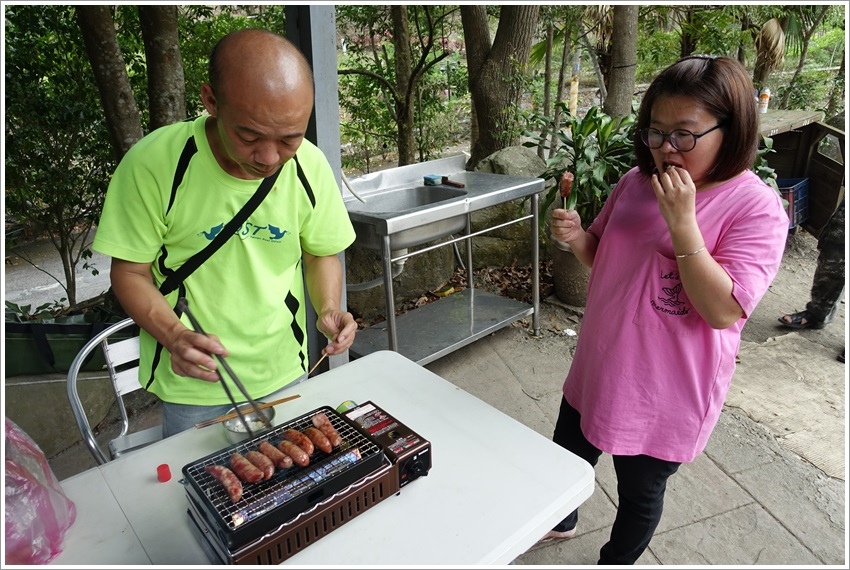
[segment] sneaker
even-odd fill
[[[576,533],[578,529],[574,528],[569,530],[565,531],[550,530],[539,542],[545,542],[555,540],[563,540],[572,538]]]

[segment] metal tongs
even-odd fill
[[[215,354],[214,356],[225,370],[242,394],[252,406],[254,411],[260,418],[264,425],[268,428],[272,427],[271,422],[266,415],[252,398],[238,377],[226,361],[221,355]],[[251,439],[255,436],[244,416],[239,404],[237,404],[219,368],[216,371],[219,378],[219,382],[223,387],[229,399],[233,405],[239,418]],[[200,324],[190,310],[188,306],[188,302],[184,297],[179,298],[175,308],[180,312],[185,313],[188,317],[193,327],[197,333],[207,336]]]

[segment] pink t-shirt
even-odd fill
[[[634,168],[623,177],[588,230],[600,239],[590,277],[586,307],[574,358],[563,388],[567,401],[580,412],[583,434],[594,446],[611,455],[646,455],[674,462],[689,462],[702,452],[719,417],[734,371],[742,327],[778,272],[790,223],[778,193],[748,171],[717,187],[696,194],[696,217],[708,251],[733,279],[733,294],[747,315],[725,330],[711,328],[692,306],[683,289],[669,233],[648,178]]]

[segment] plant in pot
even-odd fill
[[[556,296],[565,303],[576,306],[585,306],[587,282],[590,271],[577,260],[566,244],[555,244],[550,241],[548,227],[552,209],[566,206],[561,200],[558,183],[564,172],[572,173],[574,178],[568,206],[572,206],[580,215],[585,228],[595,219],[617,182],[635,163],[632,133],[636,116],[634,112],[625,117],[613,117],[606,114],[600,106],[592,106],[583,117],[569,114],[565,103],[559,102],[563,116],[567,117],[562,127],[555,129],[548,119],[538,118],[541,133],[556,133],[549,140],[532,133],[525,133],[529,139],[527,146],[542,146],[548,151],[547,170],[540,176],[548,182],[541,205],[541,230],[550,246],[549,250],[553,260],[552,270]]]

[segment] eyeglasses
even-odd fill
[[[696,133],[683,129],[677,129],[668,134],[654,128],[645,128],[640,131],[640,136],[643,143],[651,149],[657,149],[661,147],[665,140],[669,139],[671,146],[675,149],[681,152],[687,152],[693,149],[696,145],[697,139],[723,126],[723,122],[701,133]]]

